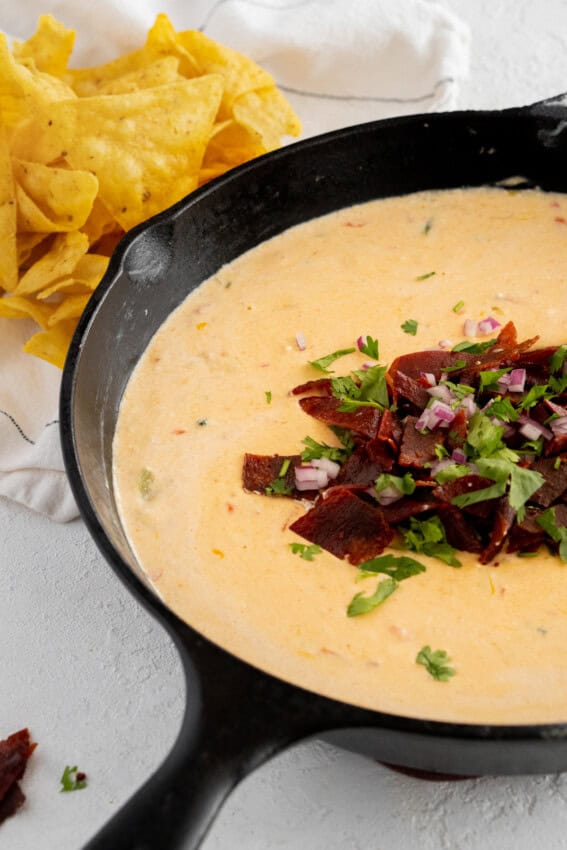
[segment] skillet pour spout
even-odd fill
[[[356,126],[291,145],[231,171],[130,233],[118,247],[79,324],[64,371],[61,396],[61,433],[66,467],[81,513],[96,543],[120,579],[171,634],[183,659],[187,683],[187,709],[182,729],[173,750],[159,770],[87,846],[91,850],[140,850],[199,847],[225,797],[243,776],[283,748],[303,738],[333,731],[333,742],[386,762],[420,770],[459,775],[546,773],[567,770],[567,723],[535,726],[464,725],[383,714],[351,706],[296,687],[248,665],[202,637],[161,602],[138,565],[120,521],[112,477],[112,447],[121,398],[131,374],[155,331],[195,287],[237,256],[294,225],[347,206],[379,198],[424,190],[499,184],[521,176],[525,184],[560,192],[567,192],[567,112],[560,96],[529,107],[495,112],[459,112],[411,116]]]

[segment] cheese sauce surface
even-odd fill
[[[567,342],[567,197],[535,191],[512,192],[485,188],[420,193],[345,209],[291,229],[232,262],[193,292],[154,336],[124,394],[114,447],[115,480],[123,522],[140,564],[164,601],[194,628],[238,656],[282,678],[334,698],[393,714],[470,723],[567,722],[567,567],[543,548],[535,559],[501,554],[493,565],[480,565],[473,554],[459,553],[461,569],[411,552],[427,571],[400,583],[395,593],[371,614],[349,618],[345,611],[355,592],[373,593],[378,577],[356,581],[358,569],[324,551],[309,562],[291,553],[289,543],[302,540],[287,529],[307,509],[299,501],[244,493],[241,482],[243,454],[299,454],[305,436],[337,445],[330,429],[303,413],[289,389],[320,376],[307,361],[353,345],[360,334],[379,338],[381,363],[390,363],[396,355],[463,340],[463,320],[490,317],[516,323],[519,340],[539,334],[537,347]],[[457,674],[447,682],[438,682],[414,659],[424,645],[447,651]],[[357,352],[334,362],[334,375],[347,374],[369,358]],[[154,476],[144,499],[139,489],[142,469]],[[408,318],[419,322],[416,336],[407,335],[400,327]],[[304,333],[308,348],[300,352],[294,335]],[[465,306],[457,315],[452,308],[462,300]]]

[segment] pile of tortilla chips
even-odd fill
[[[299,135],[299,121],[269,74],[247,58],[215,42],[197,31],[176,32],[166,15],[159,15],[142,48],[96,68],[72,69],[68,67],[75,34],[49,15],[40,17],[37,32],[25,42],[14,42],[11,52],[4,36],[0,35],[0,297],[0,317],[31,318],[43,329],[26,342],[25,350],[62,368],[70,339],[86,303],[102,277],[116,243],[127,230],[173,204],[194,189],[231,168],[279,146],[284,135]]]

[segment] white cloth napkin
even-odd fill
[[[429,0],[216,0],[100,0],[96,3],[84,3],[79,0],[19,0],[18,4],[0,3],[0,28],[13,37],[25,40],[35,29],[38,14],[50,12],[78,33],[73,59],[74,66],[97,64],[141,45],[158,12],[166,12],[177,29],[196,28],[215,39],[250,56],[271,72],[296,109],[303,123],[303,137],[352,124],[397,115],[452,109],[456,106],[459,83],[468,73],[469,29],[445,6]],[[30,323],[0,319],[0,495],[15,500],[62,523],[78,515],[64,472],[58,433],[58,396],[60,371],[20,351],[22,343],[34,331]]]

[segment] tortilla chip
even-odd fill
[[[86,294],[72,294],[65,298],[55,309],[52,313],[48,321],[49,327],[53,327],[60,322],[67,319],[80,317],[91,296],[91,292]]]
[[[64,155],[72,168],[90,170],[97,174],[100,187],[100,198],[122,227],[127,230],[177,201],[197,187],[199,170],[218,108],[222,90],[222,80],[217,74],[128,94],[84,98],[54,103],[33,134],[27,121],[19,127],[14,137],[13,146],[16,156],[46,163]]]
[[[250,132],[259,136],[267,152],[281,147],[281,137],[286,135],[297,137],[301,131],[301,125],[295,113],[281,92],[275,86],[261,90],[247,93],[240,96],[233,106],[234,119]]]
[[[23,347],[24,351],[45,360],[62,369],[64,365],[67,352],[74,332],[77,324],[76,318],[60,322],[48,331],[38,333],[31,337]]]
[[[59,279],[70,276],[80,259],[86,252],[88,248],[88,239],[85,234],[78,232],[73,232],[62,234],[57,234],[50,249],[36,262],[28,270],[21,278],[14,292],[18,295],[27,295],[39,292]]]
[[[46,166],[40,163],[30,162],[14,159],[13,170],[17,186],[18,214],[18,231],[23,232],[58,232],[76,230],[85,224],[93,206],[98,190],[98,179],[88,171],[63,169]]]
[[[32,59],[39,71],[61,78],[65,73],[73,49],[75,38],[75,32],[67,28],[51,15],[47,14],[39,16],[36,33],[24,42],[14,41],[12,47],[12,51],[16,60]]]
[[[31,318],[41,327],[45,329],[49,328],[49,320],[55,309],[54,305],[41,304],[32,298],[17,296],[4,296],[0,301],[0,317],[11,318]]]
[[[119,228],[118,224],[102,202],[97,196],[87,220],[81,229],[87,236],[89,240],[89,244],[92,246],[103,236],[114,231]],[[123,233],[122,227],[119,232]]]
[[[78,262],[71,276],[62,279],[38,293],[37,298],[43,300],[58,292],[63,292],[67,294],[85,294],[94,290],[104,275],[108,266],[109,260],[108,256],[86,253]]]
[[[18,267],[20,270],[29,268],[39,257],[45,251],[41,251],[40,246],[45,242],[51,242],[52,240],[49,234],[41,233],[17,233],[17,257]],[[33,262],[29,262],[30,258],[33,258]]]
[[[175,82],[179,82],[182,78],[178,72],[179,60],[173,56],[168,56],[151,63],[145,67],[138,69],[102,84],[98,88],[97,94],[124,94]]]
[[[16,288],[18,277],[18,270],[16,236],[16,204],[15,187],[12,172],[8,146],[5,132],[0,127],[0,287],[10,292]]]

